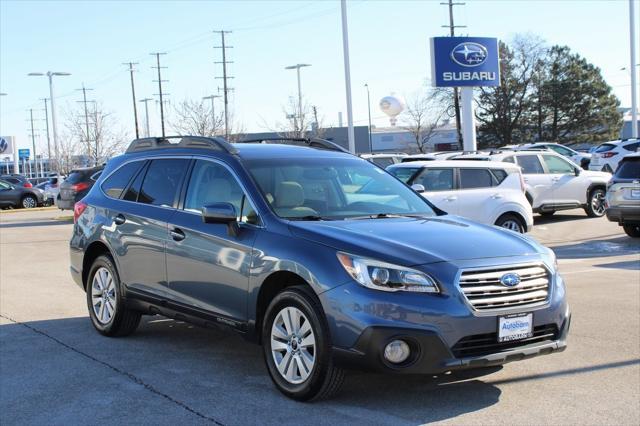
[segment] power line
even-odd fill
[[[213,32],[221,34],[221,46],[214,46],[214,49],[220,48],[222,52],[222,61],[213,62],[216,64],[222,64],[223,72],[223,77],[214,77],[217,79],[223,79],[223,89],[224,109],[225,131],[225,138],[228,139],[229,137],[229,130],[228,107],[228,92],[234,90],[228,87],[228,79],[234,78],[227,75],[227,64],[234,63],[226,60],[226,50],[234,47],[225,45],[225,34],[230,34],[231,31],[218,30]],[[220,88],[217,89],[220,91]]]
[[[466,28],[466,26],[456,25],[454,23],[454,19],[453,10],[454,6],[460,6],[465,5],[465,3],[457,2],[453,2],[453,0],[448,0],[448,2],[441,2],[440,5],[444,5],[448,6],[449,20],[449,25],[443,25],[442,28],[449,28],[451,37],[455,37],[455,28]],[[461,150],[463,146],[461,127],[461,119],[459,99],[458,87],[453,87],[454,95],[454,105],[456,121],[456,128],[458,139],[458,143]]]
[[[133,105],[134,118],[135,128],[136,139],[139,138],[139,130],[138,123],[137,108],[135,91],[134,78],[133,74],[135,70],[134,70],[133,66],[139,64],[136,62],[129,62],[127,63],[123,63],[123,65],[128,65],[130,73],[131,85]]]
[[[160,67],[160,55],[166,55],[166,53],[160,52],[150,54],[156,56],[156,61],[157,65],[151,68],[157,69],[158,80],[153,80],[154,82],[158,82],[159,91],[158,95],[159,97],[160,105],[161,125],[162,137],[165,137],[164,110],[163,94],[162,87],[162,83],[169,80],[162,80],[161,75],[161,69],[165,69],[168,67]]]
[[[87,89],[83,83],[82,88],[77,90],[83,92],[83,100],[76,102],[83,103],[85,115],[86,133],[87,153],[89,158],[91,158],[91,148],[89,126],[89,121],[87,103],[95,103],[95,101],[87,101],[86,94],[86,90],[90,91],[94,89]],[[95,161],[98,162],[97,139],[96,142],[96,152],[95,150],[96,157]]]

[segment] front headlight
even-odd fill
[[[338,252],[337,257],[341,264],[350,276],[360,284],[366,287],[378,290],[394,292],[397,291],[403,291],[427,293],[438,293],[439,291],[435,280],[428,275],[419,271],[405,267],[382,262],[371,259],[354,256],[343,252]]]
[[[553,273],[557,272],[558,268],[558,263],[557,258],[554,251],[546,246],[542,246],[545,252],[545,256],[548,260],[548,266],[553,268]]]

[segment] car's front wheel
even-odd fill
[[[602,188],[596,188],[591,191],[588,198],[586,207],[585,211],[589,217],[602,217],[605,213],[606,209],[605,204],[605,190]]]
[[[631,237],[636,238],[640,238],[640,225],[624,225],[623,228],[626,234]]]
[[[24,208],[33,208],[37,207],[37,200],[35,196],[31,195],[26,195],[22,198],[21,202],[21,206]]]
[[[506,213],[502,215],[496,220],[495,225],[501,227],[508,229],[515,232],[522,233],[526,232],[524,226],[519,218],[513,214]]]
[[[339,390],[344,378],[344,371],[334,365],[331,352],[328,329],[321,305],[311,290],[303,286],[293,286],[285,289],[273,299],[266,311],[262,328],[262,338],[264,357],[270,375],[278,390],[290,398],[301,401],[327,398]]]
[[[93,263],[88,278],[86,293],[89,314],[93,325],[97,331],[106,336],[125,336],[134,332],[140,322],[141,313],[128,309],[121,294],[119,277],[112,259],[108,256],[102,254]]]

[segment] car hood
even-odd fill
[[[544,248],[534,241],[520,234],[496,227],[483,225],[455,216],[447,215],[430,218],[395,218],[352,220],[320,221],[309,222],[303,221],[291,221],[290,231],[296,236],[332,247],[338,250],[406,266],[410,266],[437,262],[489,258],[535,255],[543,253]]]
[[[599,180],[606,182],[610,180],[612,176],[612,174],[607,172],[596,171],[586,170],[581,170],[580,176],[587,177],[594,179]]]

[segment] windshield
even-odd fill
[[[259,160],[247,161],[246,165],[259,187],[264,197],[277,215],[284,218],[302,220],[332,220],[371,217],[383,217],[397,215],[436,216],[434,211],[426,200],[386,172],[364,160],[348,158],[312,158],[288,159]]]

